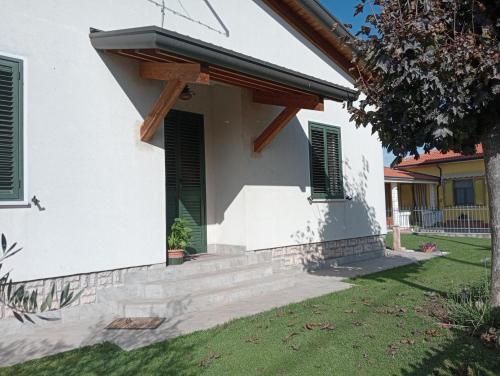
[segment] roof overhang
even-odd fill
[[[264,3],[280,16],[320,50],[324,53],[350,76],[354,79],[359,78],[359,73],[355,70],[356,66],[352,62],[354,51],[352,46],[346,42],[355,38],[344,26],[344,25],[329,12],[316,0],[263,0]]]
[[[97,50],[109,52],[146,62],[189,63],[197,63],[202,65],[213,80],[250,88],[256,90],[284,93],[313,95],[336,101],[348,101],[357,100],[358,92],[352,89],[310,76],[301,73],[196,39],[154,26],[109,31],[100,31],[93,29],[90,35],[91,43]]]
[[[484,154],[475,155],[469,156],[465,155],[462,157],[457,157],[438,159],[429,160],[418,163],[418,162],[401,165],[397,165],[393,168],[398,169],[412,168],[415,167],[429,166],[441,164],[458,163],[468,161],[480,160],[484,158]]]
[[[385,183],[392,183],[413,184],[435,184],[435,185],[439,184],[439,180],[427,180],[409,179],[395,178],[389,177],[385,177],[384,180]]]
[[[340,102],[356,100],[358,96],[357,91],[242,54],[170,31],[154,26],[110,31],[102,31],[91,29],[90,37],[93,47],[99,50],[130,58],[140,62],[139,73],[142,78],[166,81],[163,89],[140,128],[140,138],[144,141],[150,141],[163,122],[164,118],[185,90],[187,84],[209,84],[212,80],[253,90],[253,102],[284,107],[282,111],[253,142],[253,152],[261,152],[301,109],[306,109],[322,111],[324,107],[323,102],[325,98]]]

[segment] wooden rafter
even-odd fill
[[[154,79],[168,81],[168,80],[177,79],[190,83],[207,84],[209,83],[209,74],[201,68],[200,64],[194,63],[176,63],[154,62],[144,62],[140,64],[140,74],[142,78],[149,79]]]
[[[274,105],[286,107],[306,109],[321,111],[324,111],[323,99],[318,96],[314,95],[283,94],[267,91],[253,90],[253,101],[256,103]]]
[[[354,78],[358,78],[351,69],[355,66],[351,63],[352,54],[342,46],[342,41],[337,41],[329,29],[324,27],[304,10],[295,0],[263,0],[266,4],[289,23],[293,27],[319,49],[323,52],[339,65],[345,72]]]
[[[150,112],[145,119],[140,129],[140,137],[142,141],[147,141],[151,140],[165,117],[177,100],[187,82],[177,79],[173,79],[167,82],[160,95],[154,104]]]
[[[295,115],[299,112],[300,108],[286,107],[270,124],[257,138],[254,142],[254,152],[261,152],[276,136],[290,121]]]

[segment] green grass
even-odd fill
[[[441,327],[422,308],[427,301],[429,292],[445,292],[462,284],[484,278],[486,271],[482,261],[490,256],[489,239],[477,239],[407,235],[403,235],[403,245],[414,250],[424,241],[435,241],[441,249],[449,252],[448,256],[368,276],[353,279],[354,287],[348,290],[324,296],[234,321],[213,329],[195,333],[133,351],[126,352],[108,343],[68,352],[0,370],[0,375],[197,375],[442,375],[453,375],[466,362],[477,375],[497,375],[500,370],[500,354],[484,346],[478,340]],[[303,326],[308,323],[330,323],[336,325],[334,330],[316,328],[309,330]]]

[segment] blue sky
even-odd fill
[[[327,8],[337,19],[343,23],[353,24],[353,29],[350,31],[354,33],[359,30],[360,26],[364,23],[364,18],[367,16],[359,15],[354,18],[354,9],[356,5],[361,1],[357,0],[320,0],[323,6]],[[384,149],[384,165],[388,167],[394,158],[395,157],[391,153],[387,153]]]

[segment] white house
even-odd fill
[[[0,26],[0,231],[12,242],[18,242],[25,249],[5,264],[16,281],[46,280],[165,263],[166,239],[169,225],[177,215],[189,219],[195,236],[190,253],[272,251],[275,258],[284,258],[290,263],[302,262],[312,253],[325,258],[352,256],[366,257],[378,255],[384,246],[381,235],[385,234],[383,161],[380,142],[370,129],[356,129],[344,105],[358,97],[349,70],[351,53],[343,38],[349,35],[316,0],[184,0],[178,1],[120,0],[56,1],[0,0],[3,17]]]

